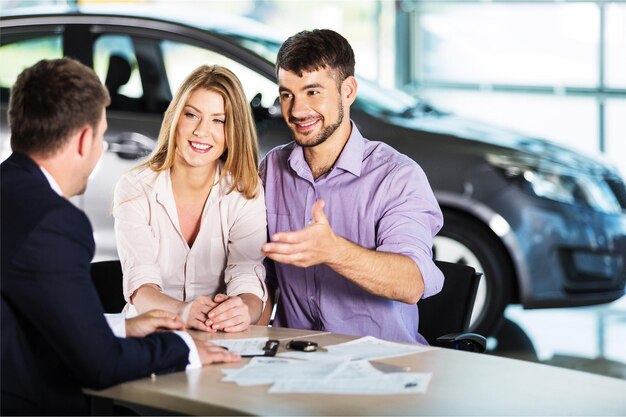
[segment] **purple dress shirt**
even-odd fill
[[[292,142],[274,149],[261,161],[260,174],[264,183],[269,233],[298,230],[305,227],[311,220],[311,208],[319,198],[325,201],[325,213],[335,233],[367,249],[406,255],[415,261],[423,275],[425,285],[424,298],[438,293],[443,285],[443,276],[432,260],[432,240],[443,224],[442,214],[425,174],[416,162],[383,143],[364,139],[353,122],[351,135],[335,165],[329,172],[314,180],[303,153],[303,148]],[[369,335],[388,340],[428,344],[418,332],[418,310],[415,304],[408,304],[371,294],[324,265],[304,268],[274,262],[273,268],[269,261],[267,283],[281,290],[274,326],[319,330],[361,336]],[[388,277],[391,285],[394,277]]]

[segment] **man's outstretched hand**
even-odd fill
[[[331,262],[336,255],[338,248],[338,236],[334,234],[333,230],[323,210],[325,204],[323,200],[317,200],[312,208],[312,222],[304,228],[296,231],[274,233],[271,237],[271,242],[264,244],[261,251],[269,258],[277,262],[289,264],[301,267],[307,267]]]

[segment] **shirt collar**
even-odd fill
[[[365,140],[355,124],[351,120],[351,133],[341,153],[334,166],[335,167],[349,172],[358,177],[361,173],[362,168],[363,156],[365,145]],[[306,168],[309,177],[311,173],[304,157],[303,148],[296,143],[288,159],[291,167],[302,176],[302,170]]]
[[[340,168],[353,174],[358,177],[361,173],[365,143],[362,135],[352,120],[351,122],[351,127],[352,127],[350,136],[339,157],[335,164],[335,168]]]
[[[50,186],[58,195],[63,197],[63,193],[61,188],[54,178],[44,167],[40,166],[39,167],[46,178]]]

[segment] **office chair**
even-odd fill
[[[93,262],[91,265],[91,274],[93,283],[96,288],[105,313],[120,313],[126,304],[123,294],[123,277],[120,260],[107,261]]]
[[[486,348],[486,340],[484,336],[473,333],[467,333],[480,279],[483,274],[477,272],[471,266],[441,261],[434,261],[438,268],[442,271],[445,278],[443,289],[436,295],[420,300],[417,305],[419,312],[419,331],[431,345],[476,352],[484,352]]]

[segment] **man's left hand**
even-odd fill
[[[125,321],[126,327],[126,337],[144,337],[156,331],[165,331],[182,330],[184,325],[180,317],[174,313],[162,310],[152,310],[132,318]]]

